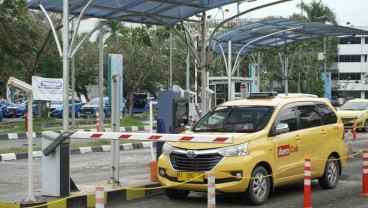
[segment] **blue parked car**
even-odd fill
[[[21,117],[26,115],[27,107],[28,107],[28,103],[24,103],[22,104],[21,104],[16,108],[14,117]],[[36,117],[38,109],[38,104],[33,103],[32,107],[33,109],[33,117]],[[13,107],[9,106],[8,109],[14,109],[14,105]]]
[[[81,117],[85,118],[93,116],[94,118],[96,115],[96,109],[99,109],[99,98],[94,98],[86,104],[81,107]],[[109,99],[108,97],[104,97],[103,100],[103,115],[99,110],[100,116],[109,116],[111,115],[109,103]]]
[[[0,122],[2,122],[3,118],[3,114],[1,108],[0,110]]]
[[[63,116],[63,101],[53,101],[50,103],[49,110],[51,113],[50,112],[50,117],[57,117],[62,118]],[[82,104],[79,98],[75,98],[75,117],[77,118],[81,117],[81,110]],[[69,115],[71,118],[72,114],[72,98],[69,98]]]
[[[26,109],[28,105],[27,103],[22,103],[24,104],[16,105],[12,104],[8,105],[3,108],[3,116],[7,118],[20,117],[24,116],[26,113]],[[38,104],[33,104],[33,116],[37,116],[36,115],[38,108]]]

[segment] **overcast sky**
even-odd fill
[[[351,25],[358,26],[368,26],[368,0],[322,0],[322,2],[335,12],[339,25],[345,26],[348,21]],[[301,13],[300,9],[298,9],[296,5],[301,3],[302,0],[294,0],[289,2],[283,3],[258,10],[244,15],[242,18],[263,18],[269,16],[279,16],[287,18],[289,16],[294,13]],[[240,11],[244,11],[248,9],[268,3],[277,1],[275,0],[258,0],[254,2],[245,2],[240,4]],[[95,20],[87,20],[83,22],[81,29],[83,31],[90,31],[95,23]],[[237,14],[237,4],[233,4],[223,8],[229,9],[229,13],[224,14],[225,18]],[[218,13],[218,9],[215,9],[207,13],[210,15],[215,15],[217,12],[218,14],[216,18],[222,18],[222,12]],[[313,1],[311,0],[303,0],[303,2],[307,4]]]

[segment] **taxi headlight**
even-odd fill
[[[363,114],[358,114],[357,116],[356,114],[356,119],[359,119],[363,117]]]
[[[167,155],[171,154],[173,150],[173,146],[172,146],[167,143],[165,143],[162,148],[162,153]]]
[[[225,157],[239,156],[248,155],[248,146],[249,142],[244,143],[239,145],[237,145],[221,148],[218,152],[219,154]]]

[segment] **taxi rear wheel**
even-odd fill
[[[270,178],[268,177],[268,173],[266,169],[261,166],[257,166],[253,171],[251,176],[252,178],[249,183],[247,191],[245,193],[244,198],[246,202],[249,202],[254,205],[260,205],[266,202],[267,199],[270,191]]]
[[[185,190],[169,189],[163,189],[165,190],[165,194],[171,199],[186,199],[189,194],[190,191],[189,190]]]
[[[320,178],[318,178],[319,183],[322,188],[327,189],[332,189],[336,187],[338,182],[339,176],[339,167],[340,169],[338,162],[334,156],[330,156],[327,162],[325,167],[323,176]]]

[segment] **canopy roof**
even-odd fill
[[[188,18],[211,9],[238,2],[237,0],[93,0],[69,0],[70,7],[69,12],[70,14],[79,15],[88,2],[92,2],[83,15],[87,17],[112,20],[111,19],[128,22],[132,22],[150,24],[157,24],[162,25],[162,22],[171,25],[183,20],[188,20]],[[63,0],[30,0],[26,6],[33,9],[40,9],[39,2],[47,11],[56,12],[63,12]]]
[[[327,24],[316,22],[307,22],[285,19],[274,19],[248,24],[244,26],[225,31],[215,36],[214,41],[212,41],[212,46],[214,46],[214,53],[221,53],[220,44],[227,54],[229,44],[229,40],[231,40],[232,54],[238,54],[240,49],[244,47],[241,51],[240,54],[244,55],[251,52],[256,48],[263,47],[277,47],[291,44],[295,42],[334,36],[333,37],[363,35],[368,35],[368,31],[353,28]]]

